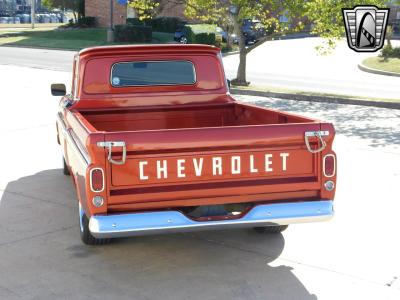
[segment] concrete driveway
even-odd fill
[[[82,244],[79,238],[77,201],[70,179],[62,174],[60,150],[56,142],[55,121],[58,99],[50,97],[49,86],[51,82],[69,82],[70,73],[20,67],[0,66],[1,97],[0,122],[1,141],[0,156],[0,299],[311,299],[400,299],[400,243],[398,237],[400,202],[399,186],[400,174],[400,111],[365,107],[290,101],[264,98],[239,97],[243,100],[261,105],[309,115],[334,122],[338,131],[335,146],[339,161],[339,176],[336,203],[336,217],[330,222],[292,226],[282,234],[272,236],[257,234],[251,230],[239,230],[142,237],[118,240],[106,247],[89,247]]]

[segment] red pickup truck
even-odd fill
[[[72,92],[66,96],[65,84],[52,84],[52,95],[62,96],[57,121],[58,142],[61,146],[64,159],[64,173],[72,177],[78,196],[81,240],[87,244],[105,244],[112,238],[148,234],[227,228],[252,227],[261,232],[282,232],[288,224],[326,220],[332,217],[336,178],[336,156],[332,149],[335,132],[332,124],[297,115],[260,107],[237,101],[230,95],[219,48],[202,45],[139,45],[89,48],[79,52],[74,59]]]

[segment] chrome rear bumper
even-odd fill
[[[328,220],[333,217],[334,212],[333,207],[333,201],[309,201],[307,202],[299,202],[258,205],[254,207],[240,219],[215,221],[195,221],[187,217],[179,211],[163,211],[100,216],[91,216],[89,223],[89,228],[93,236],[97,238],[112,238],[142,235],[165,233],[215,229],[252,227],[274,225],[286,225],[296,223],[301,223],[323,221]]]

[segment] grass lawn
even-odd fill
[[[363,61],[363,65],[370,68],[385,71],[391,72],[400,73],[400,59],[398,58],[392,58],[384,59],[380,57],[371,57],[369,58],[368,58]]]
[[[52,30],[40,28],[35,30],[29,29],[0,29],[0,45],[21,46],[25,46],[43,48],[52,48],[72,50],[79,50],[87,47],[105,45],[110,45],[106,41],[106,29],[82,29],[60,30]],[[165,43],[173,41],[173,34],[157,32],[153,32],[153,39],[152,43]]]

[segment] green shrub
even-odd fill
[[[400,58],[400,47],[395,47],[394,49],[393,47],[392,57],[396,58]]]
[[[162,32],[174,33],[180,26],[184,25],[184,20],[183,22],[180,18],[172,17],[160,17],[149,20],[147,23],[152,27],[153,31]]]
[[[191,25],[185,25],[183,29],[183,32],[187,39],[187,42],[190,44],[196,43],[195,36],[195,34]]]
[[[95,27],[96,25],[96,19],[95,17],[91,17],[87,16],[89,17],[83,17],[79,18],[78,23],[78,25],[84,25],[88,27]]]
[[[138,18],[127,18],[127,19],[126,23],[132,25],[139,26],[143,26],[145,25],[143,21]]]
[[[118,42],[131,42],[144,43],[148,43],[152,41],[152,28],[148,26],[138,26],[132,25],[126,24],[128,25],[116,25],[115,28],[115,41]]]
[[[380,56],[384,58],[400,58],[400,47],[393,47],[391,44],[387,44],[386,47],[385,45],[381,51]]]
[[[200,33],[196,35],[195,40],[196,38],[196,43],[200,44],[215,45],[216,45],[216,38],[215,33]]]
[[[216,45],[216,38],[215,34],[216,30],[216,26],[212,25],[204,24],[197,24],[193,25],[185,25],[183,29],[184,33],[187,38],[188,42],[192,44],[195,43],[201,44]]]

